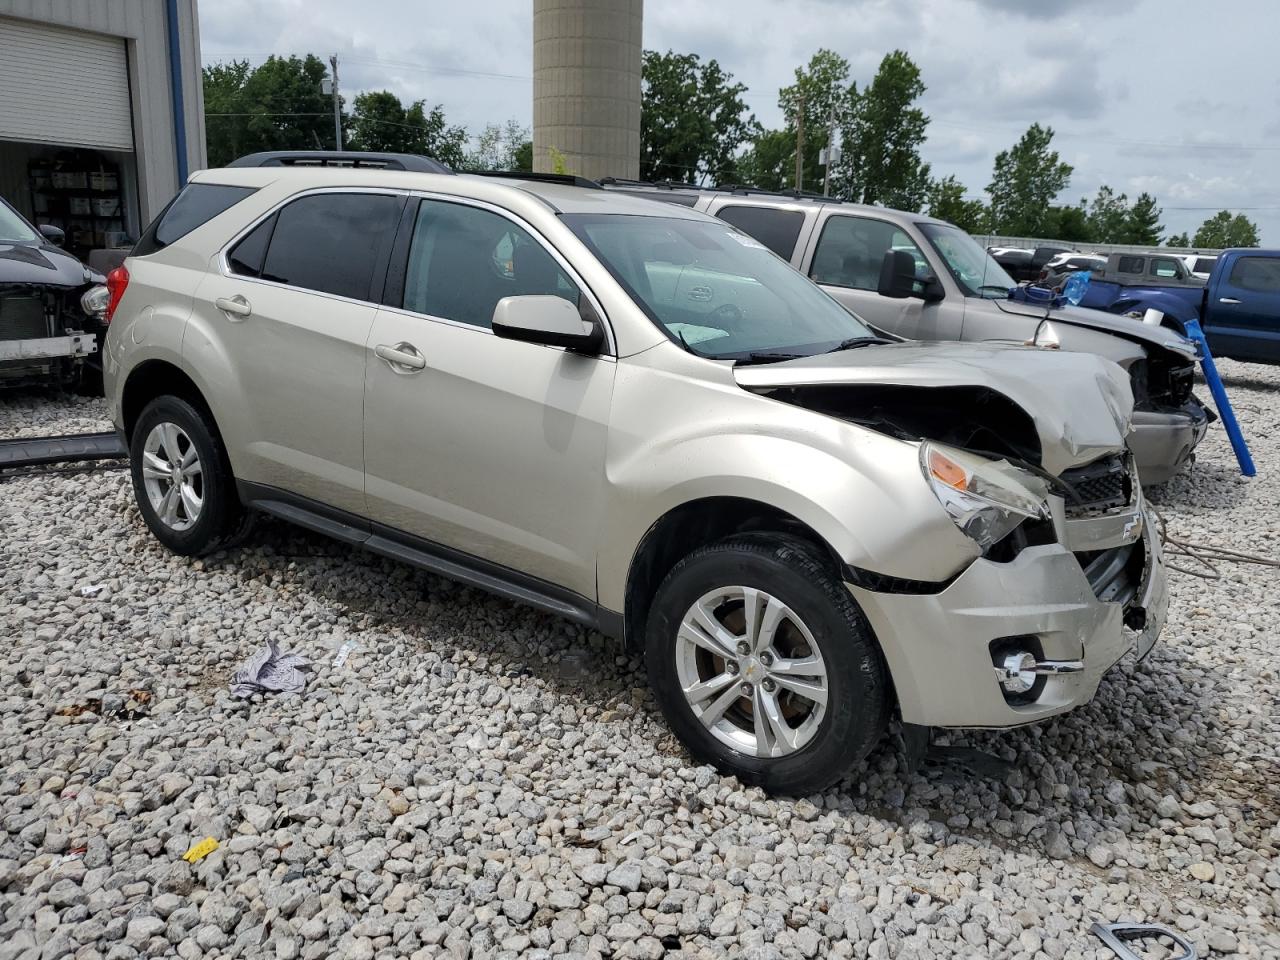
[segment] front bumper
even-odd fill
[[[1134,456],[1141,482],[1146,486],[1166,482],[1176,475],[1191,458],[1195,448],[1203,438],[1211,421],[1211,415],[1206,407],[1194,398],[1181,408],[1169,411],[1135,410],[1132,417],[1133,429],[1128,441]]]
[[[1072,709],[1091,700],[1104,673],[1129,651],[1145,657],[1162,629],[1167,610],[1166,576],[1158,535],[1141,502],[1136,510],[1093,521],[1068,521],[1066,542],[1028,547],[1007,563],[979,559],[937,594],[884,593],[847,585],[879,638],[893,681],[904,722],[943,727],[1009,727],[1037,721]],[[993,670],[992,644],[1010,638],[1033,638],[1039,647],[1039,660],[1083,662],[1081,671],[1047,677],[1031,702],[1009,702]],[[1108,543],[1142,550],[1142,573],[1127,599],[1103,599],[1112,587],[1091,584],[1073,548],[1095,557]]]

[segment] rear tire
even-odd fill
[[[646,656],[650,682],[666,719],[694,757],[773,793],[803,794],[818,792],[838,780],[869,753],[886,728],[892,696],[883,657],[868,625],[831,563],[800,543],[780,538],[737,537],[698,549],[674,566],[657,591],[647,623]]]
[[[239,501],[228,457],[210,413],[175,395],[162,395],[146,405],[134,426],[130,448],[131,473],[135,498],[144,520],[157,539],[173,552],[186,556],[200,556],[233,544],[248,532],[250,516]]]

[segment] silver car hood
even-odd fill
[[[1192,341],[1167,327],[1146,324],[1138,319],[1094,309],[1071,306],[1050,309],[1048,318],[1050,322],[1061,323],[1115,333],[1142,343],[1153,344],[1181,354],[1192,360],[1197,356],[1197,349]],[[1029,303],[1005,300],[986,300],[987,304],[1004,313],[1010,313],[1039,320],[1045,317],[1044,307]],[[965,309],[972,309],[970,300]]]
[[[734,376],[741,387],[756,390],[791,387],[857,385],[916,386],[924,388],[977,386],[989,388],[1021,407],[1033,419],[1040,443],[1043,468],[1054,475],[1124,449],[1134,402],[1127,376],[1119,366],[1096,355],[998,344],[951,342],[934,343],[906,342],[872,346],[787,361],[734,367]]]

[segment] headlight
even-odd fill
[[[105,285],[95,285],[83,294],[80,301],[81,307],[86,315],[99,318],[104,317],[109,299],[109,293]]]
[[[974,540],[985,550],[1005,537],[1024,519],[1048,517],[1046,501],[1047,488],[1043,480],[1004,461],[995,461],[926,440],[920,447],[921,470],[938,499],[961,531]]]

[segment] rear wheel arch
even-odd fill
[[[176,396],[211,414],[211,408],[196,383],[176,365],[164,360],[148,360],[131,371],[126,380],[121,396],[121,412],[126,439],[131,442],[134,429],[142,412],[151,401],[162,395]]]
[[[651,525],[639,542],[629,565],[624,598],[623,632],[625,645],[638,650],[644,646],[649,605],[665,577],[678,562],[698,548],[733,537],[785,538],[839,576],[842,564],[835,549],[811,527],[793,515],[766,503],[740,497],[708,497],[686,502],[671,509]]]

